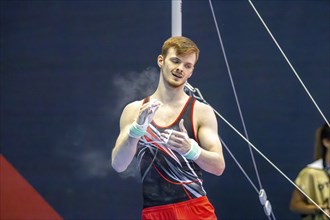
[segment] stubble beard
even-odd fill
[[[167,78],[164,73],[164,71],[162,67],[161,70],[161,75],[163,79],[164,82],[170,87],[176,89],[174,88],[178,88],[182,86],[185,82],[180,82],[174,81],[168,78],[171,78],[169,77]],[[169,72],[172,77],[172,72],[171,71]]]

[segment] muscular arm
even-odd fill
[[[136,152],[137,142],[138,144],[138,139],[130,137],[128,134],[129,129],[132,123],[137,116],[138,110],[140,104],[137,102],[133,102],[125,107],[122,113],[120,120],[120,132],[116,142],[115,146],[112,151],[112,166],[117,172],[121,172],[125,171],[128,166],[131,162]]]
[[[146,125],[145,129],[151,121],[155,113],[159,107],[161,103],[156,100],[152,100],[149,102],[143,104],[143,101],[138,101],[128,104],[123,111],[120,120],[120,132],[118,137],[114,148],[112,152],[112,166],[117,172],[121,172],[125,171],[133,159],[137,149],[138,136],[132,137],[128,134],[132,124],[135,119],[137,124],[142,125]]]
[[[222,146],[218,134],[217,121],[214,114],[213,110],[208,106],[204,104],[196,102],[195,106],[194,115],[194,127],[197,128],[197,135],[199,142],[201,146],[197,146],[201,151],[197,159],[193,160],[198,164],[200,168],[208,172],[219,176],[222,174],[225,168],[225,163],[222,151]],[[178,152],[183,155],[185,155],[191,151],[193,142],[192,137],[188,137],[187,132],[184,126],[183,118],[180,122],[180,131],[170,130],[166,130],[161,134],[163,139],[167,144],[168,147]]]
[[[208,106],[200,103],[196,103],[195,110],[195,120],[197,120],[197,136],[199,141],[202,148],[202,151],[199,157],[195,161],[202,169],[208,172],[219,176],[222,174],[225,168],[225,163],[222,150],[222,146],[218,134],[218,127],[216,118],[214,113],[212,109]]]

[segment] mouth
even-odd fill
[[[172,75],[176,77],[177,78],[183,78],[182,74],[176,72],[172,72]]]

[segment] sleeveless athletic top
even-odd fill
[[[194,136],[193,117],[193,110],[196,99],[190,96],[187,102],[174,122],[168,126],[160,127],[153,120],[150,124],[145,135],[141,137],[138,143],[137,154],[136,154],[142,178],[143,188],[144,208],[154,206],[170,204],[184,201],[206,195],[202,185],[202,173],[200,167],[192,160],[188,160],[179,153],[167,147],[160,137],[160,133],[167,129],[171,129],[180,131],[179,123],[182,118],[184,119],[184,125],[187,130],[189,138],[193,138],[197,141]],[[151,97],[146,98],[143,102],[148,102]]]

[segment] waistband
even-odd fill
[[[180,207],[190,205],[198,204],[209,203],[207,196],[201,196],[201,197],[181,202],[169,204],[163,205],[155,206],[144,208],[143,209],[144,213],[146,211],[153,211],[166,209],[174,207]]]

